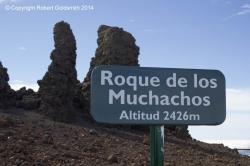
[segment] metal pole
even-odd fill
[[[164,125],[160,126],[150,126],[150,166],[163,166],[164,164]]]

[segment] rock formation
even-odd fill
[[[3,67],[2,63],[0,61],[0,108],[6,109],[7,108],[12,107],[16,107],[26,109],[34,109],[38,108],[40,101],[39,97],[38,96],[34,91],[30,89],[26,90],[26,88],[24,87],[17,91],[12,90],[8,83],[9,79],[8,72],[7,74],[7,69]]]
[[[15,94],[16,103],[16,107],[21,108],[28,110],[34,110],[39,108],[40,104],[40,96],[35,92],[31,89],[26,89],[26,87],[22,87],[22,88],[16,91]]]
[[[2,63],[0,61],[0,90],[1,94],[6,93],[8,93],[10,91],[10,87],[8,83],[9,79],[9,76],[7,72],[7,68],[3,67]]]
[[[52,62],[48,68],[48,70],[42,80],[39,80],[38,83],[40,87],[38,92],[41,97],[41,103],[40,110],[45,113],[50,117],[55,120],[63,121],[67,121],[71,118],[73,111],[73,102],[77,84],[78,84],[77,73],[75,68],[76,62],[76,43],[75,38],[69,24],[63,21],[56,24],[54,28],[54,39],[55,45],[54,43],[55,48],[52,52],[50,57]]]
[[[9,76],[7,72],[7,68],[3,67],[2,63],[1,62],[0,60],[0,108],[5,108],[11,106],[13,104],[12,101],[13,100],[12,95],[13,93],[10,87],[8,82],[9,80]]]
[[[123,30],[122,28],[106,26],[107,25],[101,25],[98,30],[98,37],[97,41],[98,47],[96,50],[95,57],[93,57],[90,64],[90,68],[84,80],[82,87],[82,95],[85,101],[84,105],[88,107],[84,109],[89,111],[90,95],[90,79],[91,73],[94,68],[99,65],[118,65],[135,66],[139,66],[138,60],[139,52],[139,47],[135,44],[136,40],[131,34]],[[180,137],[186,138],[190,138],[188,131],[187,126],[172,126],[170,127],[166,126],[166,131],[170,132]],[[144,129],[137,126],[131,126],[131,128],[137,128]]]
[[[86,77],[85,78],[82,87],[82,94],[86,103],[86,105],[89,105],[90,99],[90,78],[93,68],[99,65],[118,65],[135,66],[139,66],[138,61],[139,52],[139,48],[135,43],[136,41],[134,37],[129,33],[123,30],[122,28],[106,26],[107,25],[101,25],[98,30],[98,37],[97,41],[98,47],[96,50],[95,57],[93,57],[91,61],[89,70]]]

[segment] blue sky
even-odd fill
[[[59,21],[63,20],[69,23],[75,35],[77,42],[77,65],[78,79],[82,81],[85,75],[88,70],[91,57],[95,54],[97,34],[97,30],[100,24],[123,27],[127,31],[133,34],[140,49],[139,63],[143,66],[152,67],[160,67],[217,69],[222,71],[226,77],[227,91],[227,119],[224,124],[216,127],[190,127],[191,134],[196,138],[209,141],[221,141],[250,140],[250,125],[247,125],[250,118],[250,79],[249,75],[250,69],[250,40],[249,36],[250,32],[250,0],[209,0],[205,1],[195,0],[184,1],[176,0],[161,0],[157,1],[131,0],[122,1],[112,0],[101,1],[93,0],[42,0],[31,1],[29,0],[0,0],[0,59],[7,68],[10,76],[10,83],[14,89],[24,85],[30,87],[37,88],[36,81],[42,78],[50,62],[49,56],[54,46],[52,33],[54,24]],[[25,7],[35,5],[44,5],[51,6],[62,5],[66,6],[79,5],[93,5],[94,10],[82,11],[41,11],[37,10],[31,11],[15,11],[16,7]],[[8,6],[12,9],[7,10]]]

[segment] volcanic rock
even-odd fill
[[[6,92],[10,91],[10,87],[8,83],[9,79],[8,73],[7,72],[7,68],[3,67],[2,62],[0,62],[0,88],[1,92]]]
[[[90,95],[90,79],[91,73],[94,68],[95,67],[101,65],[116,65],[135,66],[139,66],[138,61],[139,51],[139,47],[135,44],[136,40],[135,39],[130,33],[123,30],[122,28],[106,26],[107,25],[101,25],[98,30],[98,37],[97,41],[98,47],[96,50],[95,56],[91,60],[90,67],[86,77],[85,78],[82,87],[82,94],[85,101],[89,109]]]
[[[12,125],[13,125],[13,123],[12,119],[11,119],[8,117],[0,116],[0,128],[3,128],[8,127]]]
[[[7,68],[3,67],[2,63],[1,62],[0,60],[0,108],[6,108],[12,105],[13,105],[13,92],[10,87],[8,82],[9,80],[9,76],[7,72]]]
[[[16,105],[14,105],[18,108],[22,108],[28,110],[34,110],[39,108],[40,104],[40,100],[41,100],[39,95],[31,89],[27,89],[24,87],[22,87],[22,88],[16,91],[15,93]]]
[[[174,135],[178,137],[179,138],[186,139],[187,138],[191,138],[191,135],[189,133],[188,126],[186,125],[182,125],[180,126],[175,126],[174,131]]]
[[[73,107],[74,103],[73,102],[78,82],[77,77],[77,73],[75,68],[76,62],[76,41],[72,31],[69,24],[63,21],[56,24],[54,28],[54,37],[55,45],[54,43],[55,48],[52,52],[50,58],[52,62],[48,68],[48,70],[44,76],[43,79],[38,81],[40,87],[38,92],[41,98],[40,110],[45,113],[50,117],[55,120],[63,121],[67,121],[71,118],[73,111]]]
[[[118,161],[118,159],[116,155],[114,154],[112,154],[108,156],[107,160],[112,163],[117,163]]]

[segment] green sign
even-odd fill
[[[91,77],[91,114],[97,122],[115,124],[166,124],[211,125],[216,125],[221,124],[225,120],[226,112],[225,87],[225,77],[220,71],[216,70],[190,69],[162,68],[137,67],[121,66],[98,66],[93,71]]]

